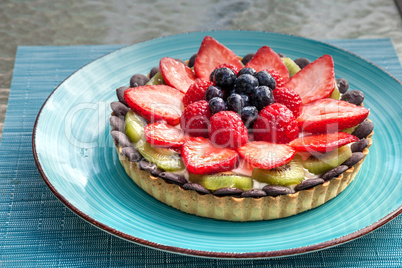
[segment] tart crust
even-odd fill
[[[309,189],[299,191],[293,194],[281,195],[274,197],[269,196],[257,198],[248,197],[218,196],[211,194],[201,194],[193,190],[185,190],[181,186],[167,182],[161,178],[153,176],[148,172],[140,169],[137,163],[131,161],[121,153],[122,147],[116,143],[116,147],[120,161],[126,172],[139,187],[158,200],[168,205],[184,212],[204,217],[221,220],[234,221],[251,221],[268,220],[288,217],[312,209],[321,205],[335,197],[343,191],[354,179],[361,167],[372,143],[373,132],[368,135],[369,145],[363,150],[364,158],[356,164],[337,177]]]

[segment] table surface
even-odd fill
[[[92,60],[122,46],[120,45],[94,45],[86,46],[18,47],[3,138],[0,145],[0,245],[0,267],[43,267],[47,266],[72,267],[120,267],[124,266],[139,267],[181,267],[185,266],[192,267],[334,267],[342,266],[351,267],[362,266],[377,267],[381,266],[402,267],[402,218],[399,216],[384,226],[360,238],[348,243],[320,251],[292,257],[266,260],[212,260],[178,255],[144,247],[120,239],[98,229],[83,220],[66,208],[51,192],[42,180],[33,160],[31,146],[31,134],[35,118],[42,104],[53,89],[70,74]],[[328,40],[332,43],[356,53],[379,65],[399,79],[402,79],[402,68],[390,39],[365,39],[363,40]]]

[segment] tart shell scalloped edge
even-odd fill
[[[254,198],[250,197],[216,196],[212,194],[201,194],[193,190],[187,190],[178,185],[166,182],[164,179],[153,176],[148,172],[140,169],[137,163],[131,161],[121,153],[122,147],[116,143],[116,148],[119,155],[119,159],[126,172],[129,176],[139,187],[158,200],[181,211],[199,216],[221,220],[234,221],[255,221],[277,219],[292,216],[317,207],[332,199],[342,192],[355,178],[369,152],[369,148],[372,144],[373,132],[368,135],[369,145],[363,150],[364,158],[337,177],[309,189],[302,190],[292,194],[280,195],[275,197],[269,196]]]

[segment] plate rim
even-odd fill
[[[263,259],[267,258],[291,256],[318,251],[346,243],[363,236],[379,228],[393,219],[402,213],[402,205],[379,220],[365,227],[347,235],[323,242],[307,246],[271,251],[245,252],[236,253],[232,252],[196,250],[159,244],[148,240],[139,238],[117,230],[99,221],[84,213],[65,198],[52,184],[47,176],[40,162],[39,155],[36,148],[36,142],[37,130],[41,114],[47,103],[53,94],[69,79],[88,65],[100,59],[118,51],[137,45],[156,40],[160,40],[177,36],[181,36],[198,33],[205,33],[234,32],[246,32],[262,34],[270,34],[295,38],[299,38],[306,41],[319,43],[326,46],[348,53],[368,63],[381,71],[397,82],[402,85],[402,82],[383,68],[364,58],[350,51],[332,44],[322,41],[290,34],[265,31],[237,30],[210,30],[206,31],[195,31],[163,36],[132,44],[126,45],[98,57],[82,66],[76,70],[59,83],[46,99],[42,105],[36,117],[33,128],[32,135],[32,147],[35,163],[40,174],[45,183],[57,198],[69,209],[78,216],[99,229],[113,235],[128,241],[151,248],[177,254],[188,255],[199,257],[225,259]]]

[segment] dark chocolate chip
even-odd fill
[[[150,76],[151,78],[157,74],[160,70],[158,66],[153,67],[150,71]]]
[[[272,185],[265,185],[262,190],[265,191],[268,196],[274,196],[290,194],[292,193],[292,190],[289,188],[284,186]]]
[[[302,181],[299,185],[296,186],[295,190],[298,191],[311,188],[320,184],[324,183],[324,180],[321,178],[313,178]]]
[[[358,162],[364,158],[364,154],[361,152],[354,152],[351,157],[346,160],[346,161],[341,164],[343,165],[347,165],[345,166],[351,167],[358,163]]]
[[[298,58],[293,61],[302,69],[308,65],[309,63],[310,65],[310,60],[309,60],[306,58]]]
[[[348,169],[349,169],[349,167],[345,165],[341,165],[339,166],[334,168],[328,171],[322,175],[321,174],[321,178],[325,181],[327,181],[333,178],[337,177]]]
[[[236,188],[222,188],[214,191],[213,194],[217,196],[224,196],[241,195],[243,192],[243,190]]]
[[[126,156],[131,162],[138,162],[143,158],[142,156],[136,148],[132,147],[124,147],[122,150],[122,154]]]
[[[342,78],[337,78],[339,79],[336,79],[337,86],[340,93],[344,94],[346,91],[347,93],[347,91],[349,87],[349,83],[346,79]]]
[[[374,126],[372,122],[368,120],[365,120],[359,125],[357,127],[353,132],[352,134],[360,139],[366,138],[373,130],[374,128]]]
[[[359,105],[363,102],[364,98],[364,94],[362,91],[358,90],[351,90],[345,93],[341,96],[341,100],[357,105]]]
[[[248,63],[255,54],[254,53],[250,53],[246,55],[242,58],[241,62],[245,65]]]
[[[190,68],[194,66],[195,60],[197,56],[197,54],[194,54],[194,56],[193,54],[189,60],[188,66],[190,67]]]
[[[159,176],[163,171],[162,169],[158,168],[156,164],[152,163],[149,162],[144,159],[142,159],[138,164],[140,168],[141,169],[150,173],[155,176]]]
[[[112,110],[116,116],[120,117],[124,117],[130,109],[130,108],[125,105],[119,101],[115,101],[110,104]]]
[[[277,53],[279,57],[283,58],[287,56],[286,55],[282,53]]]
[[[112,130],[111,133],[111,134],[113,138],[120,146],[125,147],[132,147],[133,145],[127,136],[122,132],[116,130]]]
[[[187,190],[192,190],[196,191],[201,194],[210,194],[211,192],[207,189],[201,185],[197,183],[187,183],[182,186],[182,187]]]
[[[241,194],[241,197],[252,197],[257,198],[267,196],[266,192],[262,190],[258,189],[253,189],[246,191]]]
[[[112,128],[112,130],[116,130],[120,131],[124,133],[125,131],[125,121],[120,118],[116,116],[111,116],[110,119],[110,124]]]
[[[368,140],[364,138],[359,141],[352,144],[351,147],[352,152],[362,152],[369,144],[369,140]]]
[[[187,183],[187,181],[184,177],[184,176],[177,174],[169,172],[163,172],[159,174],[159,178],[160,177],[171,183],[178,184],[178,185],[182,185],[186,183]]]
[[[126,89],[127,89],[129,88],[125,86],[121,86],[123,87],[120,87],[116,89],[116,93],[118,100],[122,103],[127,106],[127,104],[124,99],[124,93]]]
[[[137,87],[145,85],[150,79],[146,76],[142,74],[134,74],[130,79],[130,87]]]

